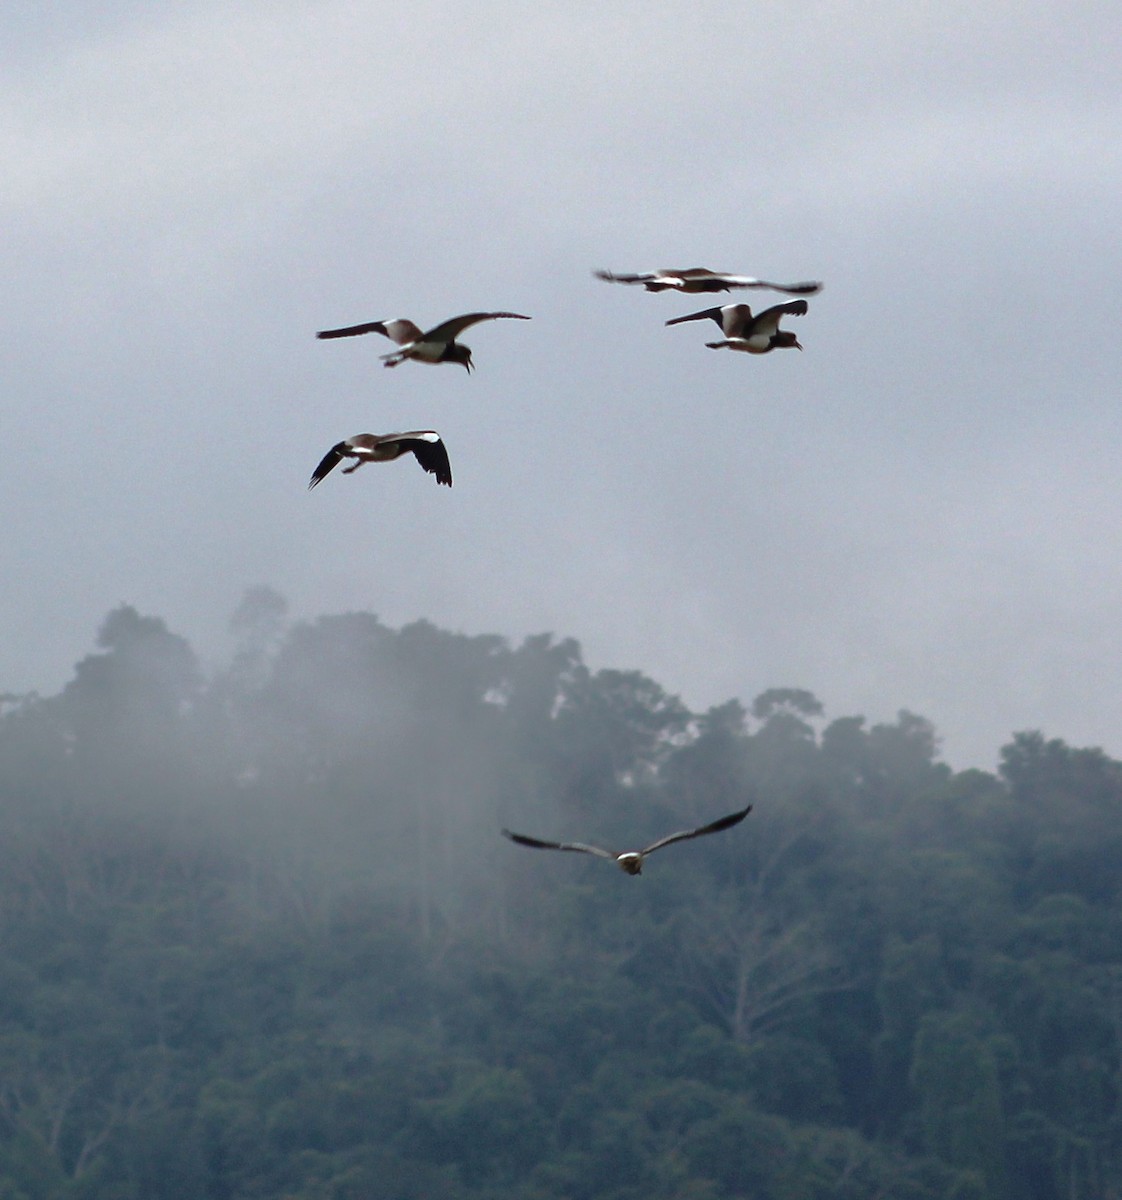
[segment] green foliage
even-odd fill
[[[968,1012],[926,1013],[917,1032],[910,1080],[919,1102],[919,1115],[925,1151],[959,1169],[976,1172],[985,1182],[987,1196],[1002,1197],[1006,1190],[1004,1155],[1005,1136],[996,1055]]]
[[[572,639],[466,637],[420,621],[396,631],[360,612],[288,626],[284,599],[259,587],[238,607],[231,669],[207,680],[184,639],[125,605],[113,612],[58,697],[6,697],[0,712],[0,1200],[672,1200],[1084,1200],[1122,1192],[1122,891],[1122,764],[1031,732],[1005,747],[999,776],[941,765],[934,728],[911,712],[870,728],[859,715],[827,720],[821,702],[803,689],[779,688],[696,715],[641,672],[587,669]],[[541,854],[501,841],[499,826],[630,846],[752,803],[745,825],[654,855],[638,881],[586,856]]]

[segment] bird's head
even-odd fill
[[[641,874],[643,857],[639,852],[626,852],[617,855],[617,862],[621,869],[630,875],[636,875]]]
[[[780,330],[775,335],[772,340],[771,348],[794,348],[801,351],[803,349],[794,332],[784,330]]]
[[[453,341],[447,348],[443,360],[462,364],[470,374],[473,367],[471,349],[465,345]]]

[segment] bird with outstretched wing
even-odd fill
[[[808,281],[792,283],[777,283],[753,277],[712,271],[701,267],[677,270],[673,269],[624,274],[601,270],[593,272],[597,278],[610,282],[639,285],[652,292],[672,290],[690,294],[727,292],[734,289],[767,289],[793,295],[813,295],[822,290],[822,282]]]
[[[347,456],[356,460],[352,465],[343,469],[344,474],[351,474],[367,462],[392,461],[411,452],[424,470],[435,475],[438,483],[452,487],[452,478],[448,453],[441,438],[433,429],[380,435],[366,433],[358,434],[339,442],[328,451],[312,474],[308,488],[313,489]]]
[[[498,319],[512,319],[529,320],[528,316],[506,311],[466,313],[445,321],[427,331],[423,331],[412,321],[400,318],[388,321],[378,321],[317,332],[316,337],[322,339],[332,339],[362,335],[373,332],[381,334],[397,344],[400,349],[381,356],[386,367],[393,367],[408,359],[429,363],[454,362],[462,364],[470,374],[473,364],[470,348],[454,340],[466,329],[481,322]]]
[[[533,848],[579,852],[614,861],[629,875],[641,874],[643,860],[654,851],[674,843],[729,829],[743,821],[753,807],[749,805],[743,809],[697,828],[679,831],[665,836],[637,851],[616,852],[583,842],[553,842],[515,833],[505,828],[501,830],[503,836],[515,843]]]

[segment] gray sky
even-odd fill
[[[7,585],[0,591],[0,691],[57,690],[109,609],[124,600],[165,619],[213,663],[226,655],[226,623],[246,586],[271,583],[301,616],[363,608],[395,626],[422,617],[462,632],[576,636],[591,666],[638,667],[696,709],[775,686],[809,687],[834,715],[890,719],[903,706],[934,720],[951,764],[990,766],[1012,731],[1029,727],[1122,755],[1122,469],[1119,200],[1122,195],[1122,24],[1115,3],[593,4],[284,2],[9,6],[0,45],[0,144],[3,159],[2,498]],[[758,358],[704,349],[715,327],[662,325],[708,302],[599,283],[590,273],[699,265],[781,279],[824,279],[806,317],[787,320],[807,349]],[[471,329],[476,374],[452,366],[381,369],[381,337],[317,343],[315,329],[405,315],[426,326],[463,311],[503,308],[535,317]],[[408,461],[304,486],[321,455],[344,435],[429,427],[445,436],[457,482],[450,493]]]

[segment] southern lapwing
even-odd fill
[[[803,348],[793,332],[779,329],[779,321],[785,315],[805,315],[809,309],[806,300],[797,300],[770,307],[754,317],[748,304],[736,304],[713,308],[669,320],[666,325],[674,325],[697,320],[712,319],[726,336],[725,340],[705,343],[708,348],[727,348],[755,354],[763,354],[778,348]]]
[[[518,844],[535,848],[581,852],[614,861],[626,874],[635,875],[641,874],[644,858],[656,850],[673,843],[725,830],[741,822],[751,810],[750,806],[699,828],[677,832],[664,837],[637,851],[614,852],[593,845],[576,842],[550,842],[514,833],[506,829],[501,831],[506,838]]]
[[[343,473],[352,473],[365,463],[391,461],[411,452],[425,471],[435,475],[438,483],[451,487],[452,481],[449,459],[444,443],[435,431],[423,430],[381,435],[359,434],[338,443],[325,455],[311,476],[308,488],[314,488],[346,457],[357,459],[354,464],[343,469]]]
[[[412,321],[405,319],[372,322],[338,329],[319,331],[316,336],[322,340],[354,336],[374,332],[382,334],[400,346],[399,350],[381,356],[386,367],[393,367],[408,359],[429,363],[455,362],[464,366],[470,374],[473,365],[470,348],[454,340],[457,336],[471,326],[484,321],[506,318],[527,320],[531,318],[517,313],[501,311],[470,313],[452,318],[427,331],[423,331]]]
[[[605,281],[629,284],[641,284],[650,292],[673,290],[683,293],[717,293],[744,288],[773,290],[792,295],[813,295],[822,290],[822,282],[812,281],[782,284],[746,276],[711,271],[705,268],[692,268],[681,270],[663,270],[630,274],[617,274],[602,270],[594,271],[595,276]]]

